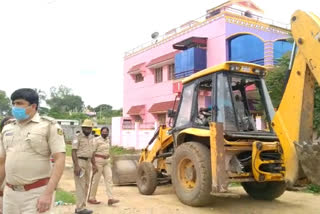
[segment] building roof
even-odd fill
[[[147,67],[153,66],[159,63],[164,62],[169,60],[174,59],[174,58],[177,53],[179,53],[179,51],[175,51],[171,52],[167,54],[161,56],[151,60],[147,65]]]
[[[174,106],[177,110],[177,105],[175,106],[174,105],[174,101],[167,101],[165,102],[161,102],[153,104],[149,110],[150,113],[165,113],[169,110],[167,109],[172,109]]]
[[[139,115],[144,114],[145,105],[139,105],[135,106],[132,106],[127,113],[127,114],[132,115]]]
[[[129,69],[128,73],[133,73],[138,71],[141,70],[142,66],[146,63],[145,62],[143,63],[137,64],[133,66]]]

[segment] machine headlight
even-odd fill
[[[263,75],[261,76],[265,75],[265,73],[263,69],[260,69],[257,68],[253,69],[254,72],[259,75]]]
[[[231,64],[230,66],[230,70],[233,71],[239,71],[241,67],[239,65],[235,65]]]
[[[251,70],[249,66],[243,66],[242,65],[241,70],[245,72],[250,72],[250,70]]]

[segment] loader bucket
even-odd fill
[[[319,171],[320,165],[320,143],[319,141],[315,141],[311,143],[308,143],[304,142],[296,144],[296,147],[299,160],[304,173],[309,180],[313,183],[319,185],[320,185],[320,169]]]
[[[112,161],[112,176],[113,184],[118,185],[126,185],[135,184],[136,182],[136,173],[139,159],[140,155],[138,154],[128,154],[124,155],[119,155],[113,156]]]

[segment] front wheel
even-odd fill
[[[139,164],[137,172],[137,185],[140,193],[144,195],[149,195],[153,194],[156,188],[158,183],[157,178],[157,172],[155,168],[151,162],[143,162]]]
[[[210,194],[212,186],[211,175],[211,163],[210,152],[208,148],[204,145],[196,142],[188,142],[178,146],[174,154],[173,158],[172,181],[176,194],[180,201],[185,204],[191,206],[203,206],[209,204],[211,201],[212,197]]]
[[[260,182],[262,183],[256,182],[245,182],[241,183],[245,191],[253,198],[259,200],[272,200],[279,197],[285,192],[286,188],[286,183],[283,181],[279,182],[274,181],[270,182]]]

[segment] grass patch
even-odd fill
[[[141,152],[134,149],[127,149],[122,147],[116,146],[112,146],[110,150],[110,154],[113,155],[131,154],[135,154]]]
[[[239,182],[231,182],[233,183],[229,183],[229,187],[237,187],[241,186],[241,183]]]
[[[112,146],[110,150],[110,154],[113,155],[131,154],[135,154],[140,153],[140,149],[139,151],[134,149],[135,148],[129,149],[118,146]],[[72,154],[72,145],[70,144],[66,144],[66,156],[70,156],[71,158]]]
[[[307,187],[305,191],[305,192],[317,194],[320,194],[320,186],[315,184],[310,184],[308,185],[307,186]]]
[[[66,156],[71,156],[72,154],[72,145],[70,144],[66,144]]]
[[[55,201],[63,201],[65,203],[75,204],[76,201],[75,196],[75,195],[69,192],[67,192],[61,189],[57,189],[55,199]]]

